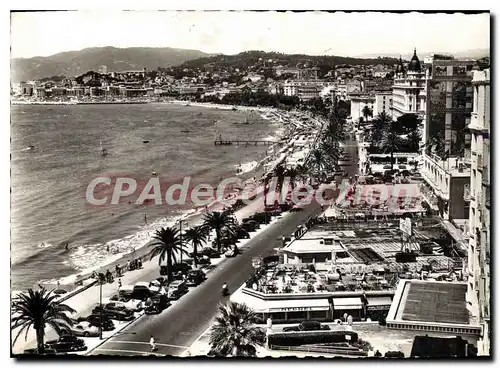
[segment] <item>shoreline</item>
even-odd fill
[[[90,278],[93,272],[104,272],[108,269],[114,273],[117,264],[123,267],[128,260],[137,259],[145,260],[150,253],[151,248],[148,248],[152,234],[161,227],[170,226],[175,226],[180,219],[187,222],[192,226],[200,223],[206,211],[206,207],[197,207],[199,208],[186,209],[185,213],[179,215],[172,218],[157,218],[148,225],[152,227],[151,230],[143,228],[136,233],[128,236],[133,237],[141,232],[143,236],[150,239],[141,245],[136,246],[133,251],[124,252],[110,253],[109,261],[106,261],[102,264],[79,271],[75,268],[75,272],[69,275],[48,280],[41,280],[38,282],[47,286],[56,286],[59,281],[60,287],[70,291],[74,290],[82,282]],[[295,129],[289,129],[295,127],[288,121],[293,119],[288,112],[272,108],[250,108],[251,110],[266,111],[273,111],[273,116],[268,116],[264,118],[280,125],[280,128],[274,133],[278,136],[283,137],[282,142],[277,142],[271,147],[275,147],[281,144],[284,146],[279,150],[274,149],[271,154],[267,153],[261,160],[252,160],[257,164],[249,170],[238,175],[245,183],[249,183],[253,179],[244,177],[253,175],[255,179],[254,183],[255,187],[254,190],[260,200],[259,191],[262,191],[261,180],[265,173],[271,171],[275,165],[270,165],[270,163],[277,164],[285,159],[279,153],[286,147],[290,146],[290,140],[294,137]],[[207,206],[209,211],[216,211],[222,209],[225,205],[219,200],[214,200],[211,204]],[[232,198],[240,198],[242,194],[242,189],[238,189],[232,193]],[[211,108],[219,108],[219,105],[211,104],[196,104],[196,106]],[[237,212],[251,206],[254,201],[251,203],[239,208]],[[186,102],[180,101],[171,101],[172,104],[183,104]],[[232,106],[226,105],[226,109],[232,109]],[[283,120],[283,113],[288,118]]]

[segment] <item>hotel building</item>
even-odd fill
[[[490,160],[490,69],[482,71],[475,71],[472,82],[474,91],[473,108],[469,128],[472,132],[471,149],[470,207],[469,228],[470,233],[468,255],[468,270],[467,307],[473,320],[482,327],[481,337],[478,343],[478,355],[490,355],[490,336],[491,332],[490,325],[490,172],[489,168]]]
[[[392,88],[393,99],[392,108],[392,116],[395,119],[405,114],[416,114],[423,119],[425,115],[426,105],[425,82],[425,71],[422,70],[421,64],[415,50],[407,70],[404,66],[401,57],[396,68],[393,87]]]

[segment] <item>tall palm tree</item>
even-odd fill
[[[27,293],[22,293],[18,295],[12,306],[13,315],[11,329],[20,328],[14,340],[14,344],[22,332],[25,331],[25,341],[31,327],[36,331],[37,347],[37,352],[41,355],[44,351],[44,345],[45,329],[47,325],[53,328],[59,334],[70,329],[72,325],[72,321],[66,313],[75,313],[76,311],[67,305],[56,301],[57,295],[56,295],[42,287],[41,289],[36,291],[29,289]]]
[[[193,249],[193,258],[194,266],[197,267],[198,248],[203,246],[207,241],[208,237],[208,228],[204,226],[200,225],[189,229],[184,233],[184,238],[186,242],[191,242]]]
[[[316,149],[312,151],[312,163],[314,167],[316,170],[318,177],[325,173],[323,172],[331,167],[328,159],[324,152],[320,149]]]
[[[391,174],[393,170],[394,161],[393,158],[394,152],[400,150],[404,143],[403,139],[391,129],[386,129],[382,134],[381,140],[379,142],[379,149],[383,152],[390,152],[391,164]]]
[[[364,117],[366,121],[368,117],[372,117],[373,116],[373,112],[372,109],[369,108],[366,104],[362,110],[362,114]]]
[[[217,250],[220,254],[221,250],[221,242],[222,234],[223,230],[227,230],[232,231],[236,224],[235,221],[230,212],[226,211],[221,212],[209,212],[205,214],[203,226],[210,229],[214,229],[216,233],[216,238]]]
[[[183,243],[178,229],[173,227],[166,227],[156,231],[155,235],[153,237],[153,242],[148,245],[154,247],[151,253],[150,259],[152,259],[159,254],[159,266],[167,258],[167,276],[169,284],[173,280],[172,265],[177,262],[176,255],[179,254],[183,254],[188,255],[188,252],[182,247]]]
[[[256,356],[256,346],[263,346],[265,342],[265,334],[264,330],[254,325],[256,321],[256,314],[244,304],[230,302],[224,305],[219,305],[219,314],[216,318],[215,323],[211,329],[209,342],[213,353],[218,356]]]

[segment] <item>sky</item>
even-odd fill
[[[322,55],[355,56],[380,53],[409,54],[415,49],[432,52],[458,52],[475,49],[488,49],[490,45],[490,14],[469,15],[463,14],[426,14],[412,13],[402,14],[380,13],[335,13],[315,12],[297,13],[226,11],[221,12],[185,11],[101,11],[92,11],[11,13],[11,57],[49,56],[59,52],[78,50],[89,47],[109,46],[120,47],[168,47],[198,50],[209,53],[235,54],[246,50],[257,50]]]

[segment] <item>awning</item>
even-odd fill
[[[328,299],[303,299],[271,300],[265,301],[260,305],[260,309],[255,311],[260,312],[268,313],[277,312],[319,311],[326,311],[330,309]]]
[[[383,306],[390,307],[392,303],[391,298],[389,297],[369,297],[368,300],[368,308],[373,307]]]
[[[337,310],[348,310],[361,309],[362,307],[362,303],[360,297],[355,297],[357,298],[334,298],[333,301],[334,309]]]

